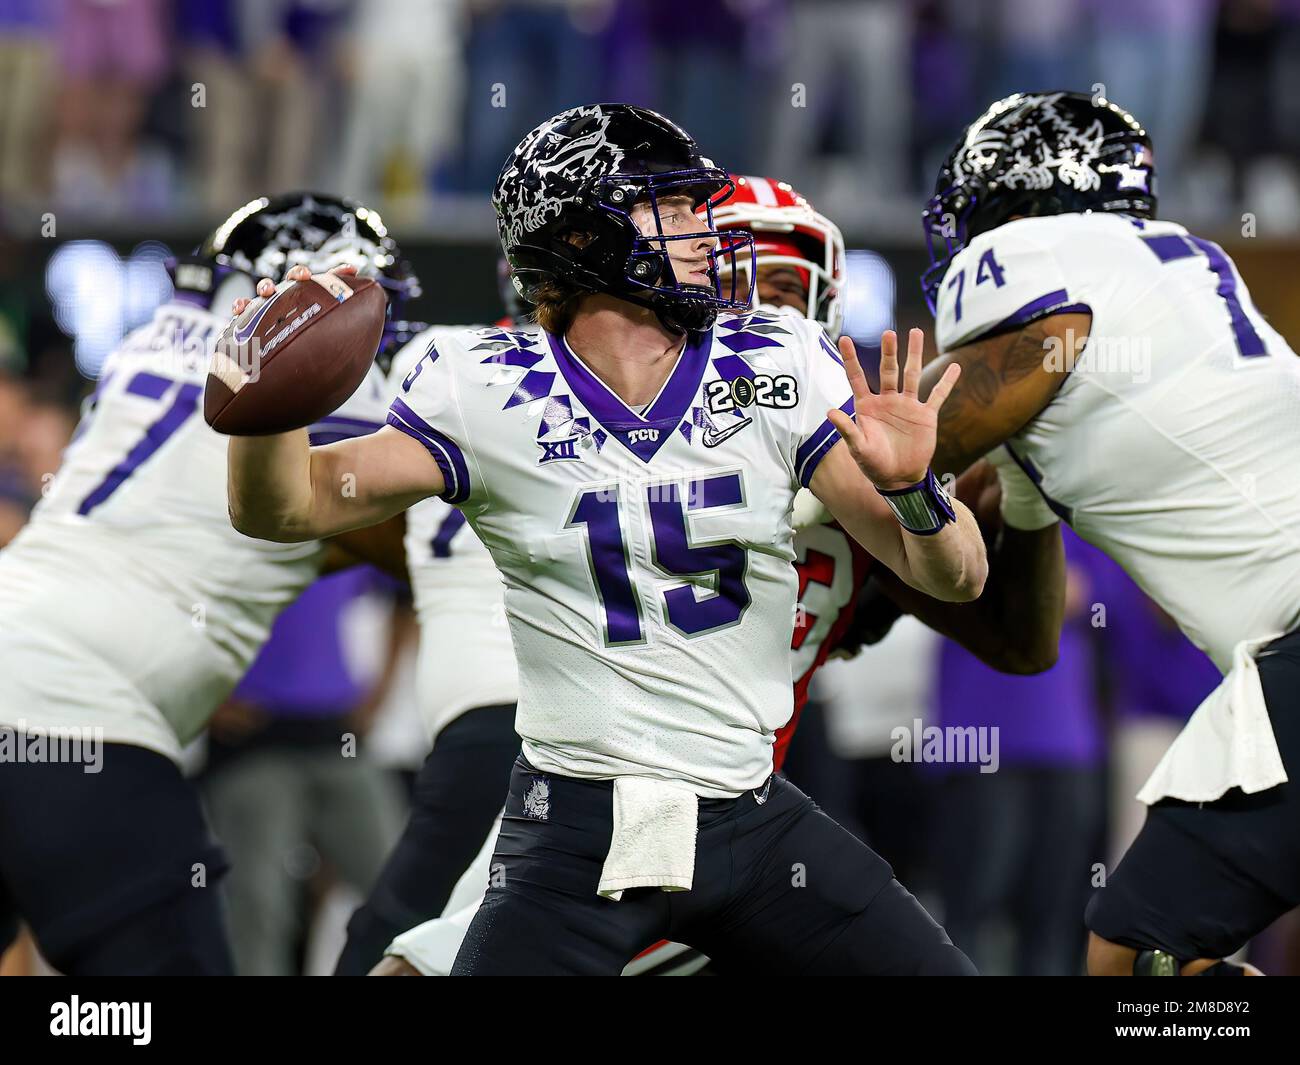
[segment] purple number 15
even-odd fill
[[[670,626],[687,637],[700,636],[738,622],[752,601],[745,584],[748,552],[734,541],[692,546],[687,525],[688,514],[744,505],[740,474],[730,473],[690,481],[684,494],[680,483],[663,483],[647,486],[644,499],[649,519],[652,563],[665,577],[687,578],[689,582],[662,592],[666,618]],[[603,615],[603,641],[606,646],[627,646],[645,642],[641,602],[630,572],[630,555],[619,516],[620,488],[614,484],[585,490],[578,496],[565,528],[585,530],[588,563]],[[696,591],[702,587],[709,593],[698,599]]]

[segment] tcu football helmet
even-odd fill
[[[731,175],[736,192],[728,201],[713,211],[713,223],[725,231],[740,227],[753,233],[757,267],[784,265],[798,270],[807,291],[807,317],[821,324],[833,339],[840,335],[842,324],[842,302],[846,280],[845,246],[841,232],[834,223],[814,209],[808,200],[786,183],[762,177]]]
[[[584,291],[606,293],[654,310],[660,321],[676,333],[710,328],[719,310],[747,310],[753,290],[741,291],[742,271],[734,270],[739,256],[749,257],[751,269],[743,276],[752,287],[752,238],[742,231],[720,232],[713,222],[712,209],[732,194],[728,173],[703,156],[697,142],[668,119],[648,109],[617,103],[577,107],[549,119],[527,135],[504,164],[493,194],[501,244],[520,295],[531,304],[537,302],[537,287],[552,279]],[[675,277],[668,252],[669,241],[704,237],[714,237],[709,286],[681,282]],[[688,195],[706,222],[707,233],[664,235],[657,201],[673,195]],[[629,214],[635,204],[649,202],[658,228],[656,234],[643,235]],[[727,266],[728,286],[720,278],[719,263]]]
[[[1016,93],[993,104],[982,116],[968,126],[940,169],[934,193],[923,212],[923,223],[932,264],[922,276],[922,288],[933,312],[940,283],[952,257],[972,238],[1019,215],[1030,216],[1107,211],[1154,218],[1156,207],[1156,172],[1150,138],[1137,120],[1116,104],[1078,92]]]
[[[273,197],[260,197],[237,209],[211,233],[191,256],[178,258],[172,268],[178,298],[189,298],[213,307],[224,307],[235,295],[252,295],[252,286],[261,276],[279,280],[290,267],[305,264],[314,274],[345,265],[355,266],[360,276],[373,278],[385,289],[388,299],[388,318],[379,354],[387,354],[420,324],[401,321],[401,311],[406,300],[420,295],[420,285],[377,212],[351,200],[317,193],[295,192]]]

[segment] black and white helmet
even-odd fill
[[[375,279],[386,292],[390,308],[379,355],[389,354],[418,323],[405,323],[403,310],[407,300],[421,295],[420,283],[376,211],[347,198],[312,192],[292,192],[273,197],[259,197],[236,210],[209,234],[192,256],[179,257],[172,270],[178,294],[210,299],[212,306],[225,306],[232,295],[251,295],[251,283],[264,276],[279,280],[290,267],[304,265],[316,274],[341,266],[355,266],[360,276]],[[236,292],[224,282],[239,274],[249,290]]]
[[[734,188],[728,173],[703,156],[695,140],[665,117],[641,107],[615,103],[577,107],[551,118],[527,135],[507,160],[492,195],[501,242],[516,287],[525,300],[535,303],[538,285],[556,280],[583,291],[606,293],[652,309],[669,329],[680,332],[710,328],[719,310],[745,310],[751,303],[753,241],[748,231],[718,231],[711,210],[730,196]],[[712,236],[717,244],[710,254],[711,286],[679,282],[668,256],[668,241]],[[657,201],[672,195],[690,195],[709,232],[664,236]],[[658,235],[644,236],[630,217],[632,206],[647,201],[654,211]],[[738,255],[747,257],[749,270],[734,269]],[[719,262],[732,267],[720,281]],[[583,234],[581,242],[565,239],[574,233]]]
[[[1154,218],[1156,207],[1156,170],[1150,136],[1129,112],[1110,101],[1074,91],[1018,93],[998,101],[967,127],[941,167],[933,194],[922,215],[932,265],[922,277],[922,287],[932,310],[948,263],[970,239],[1019,215],[1032,216],[1104,211]]]

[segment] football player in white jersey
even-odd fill
[[[1015,514],[998,516],[997,474],[981,463],[958,486],[979,519],[989,546],[989,576],[982,595],[972,603],[945,603],[920,595],[880,565],[830,519],[826,510],[811,493],[801,489],[794,506],[794,563],[800,591],[790,646],[790,669],[794,678],[794,712],[776,734],[771,763],[779,771],[809,696],[809,682],[831,653],[878,640],[898,616],[908,611],[965,645],[998,670],[1037,673],[1055,662],[1062,610],[1051,594],[1062,589],[1060,522],[1026,533],[1014,527]],[[844,243],[838,227],[786,183],[776,179],[732,174],[735,195],[713,213],[718,230],[741,229],[754,233],[754,295],[759,311],[817,321],[831,338],[840,338],[840,308],[846,285]],[[373,975],[447,975],[491,878],[492,837],[457,884],[450,900],[439,894],[443,915],[397,935]],[[708,959],[682,944],[663,941],[635,957],[623,975],[685,975],[701,969]],[[411,557],[412,584],[429,550],[416,539]],[[1012,463],[1007,476],[1023,480],[1024,474]],[[453,640],[446,657],[457,654]],[[399,373],[400,354],[392,367]]]
[[[1300,750],[1300,490],[1300,360],[1257,310],[1231,259],[1216,245],[1156,216],[1155,171],[1150,141],[1137,120],[1111,102],[1071,92],[1017,94],[997,102],[966,130],[942,170],[924,219],[936,263],[924,280],[936,310],[940,357],[926,372],[936,378],[957,364],[965,371],[941,415],[934,468],[953,472],[1000,446],[1036,481],[1044,504],[1120,563],[1224,673],[1224,682],[1198,709],[1138,797],[1150,806],[1142,833],[1088,905],[1089,970],[1096,973],[1238,972],[1220,961],[1300,900]]]
[[[729,192],[731,182],[681,129],[652,111],[605,103],[565,111],[528,134],[505,164],[494,195],[502,242],[523,295],[537,307],[542,334],[516,333],[505,351],[477,352],[475,332],[441,342],[406,375],[386,429],[369,437],[311,449],[305,432],[231,439],[231,518],[244,532],[291,542],[382,521],[432,494],[460,507],[502,572],[521,685],[516,725],[522,739],[494,859],[504,868],[469,927],[454,972],[617,973],[645,943],[668,937],[700,948],[723,965],[806,972],[972,972],[969,961],[893,877],[885,863],[772,772],[772,737],[792,711],[788,644],[796,593],[790,515],[796,489],[807,485],[863,545],[912,584],[939,598],[964,602],[980,594],[988,562],[970,511],[949,501],[928,468],[936,411],[953,377],[918,402],[920,331],[913,331],[901,377],[895,338],[886,335],[880,394],[870,392],[848,344],[839,355],[815,325],[748,312],[749,292],[722,293],[716,261],[752,249],[748,237],[717,233],[694,209]],[[330,491],[343,467],[356,474],[353,498]]]
[[[274,617],[318,574],[327,550],[322,543],[275,544],[241,535],[229,525],[226,495],[226,442],[198,414],[211,345],[225,325],[231,298],[252,291],[257,276],[298,263],[319,271],[346,264],[380,280],[395,301],[419,291],[377,215],[349,202],[306,193],[247,203],[174,267],[175,295],[111,355],[62,465],[27,526],[0,555],[0,801],[0,927],[21,916],[53,966],[66,974],[220,973],[232,970],[216,893],[226,859],[210,839],[197,797],[177,766],[182,747],[199,733],[266,640]],[[318,443],[376,431],[386,415],[385,378],[377,366],[351,399],[309,431]],[[80,747],[54,749],[54,736],[80,740]],[[80,750],[83,762],[54,760],[57,753]]]
[[[1014,673],[1039,672],[1055,662],[1062,610],[1053,597],[1064,586],[1054,572],[1063,562],[1058,521],[1026,533],[998,515],[997,474],[981,463],[957,487],[975,511],[989,545],[990,573],[983,594],[971,604],[947,604],[922,596],[892,576],[835,524],[815,497],[803,489],[796,498],[794,551],[799,597],[790,646],[795,705],[790,720],[777,731],[773,749],[773,768],[779,771],[808,698],[810,679],[832,653],[878,640],[901,613],[913,613],[964,644],[995,668]],[[735,194],[712,214],[717,228],[750,230],[755,238],[755,297],[759,311],[808,319],[819,323],[832,339],[840,336],[841,302],[846,286],[844,244],[837,226],[784,181],[732,174]],[[408,557],[418,610],[440,627],[421,626],[429,645],[422,672],[435,660],[426,701],[440,706],[436,674],[480,659],[480,651],[467,645],[477,639],[494,648],[493,615],[501,607],[500,582],[491,566],[479,577],[478,554],[485,551],[468,530],[438,537],[446,509],[417,536],[408,538]],[[442,916],[401,932],[387,948],[387,957],[372,970],[374,975],[449,975],[464,933],[490,881],[495,831],[460,881],[447,884],[444,870],[435,879],[434,901]],[[624,970],[624,975],[685,975],[699,970],[708,959],[683,945],[664,941],[639,955]],[[452,595],[450,610],[440,609],[442,581],[420,579],[423,571],[449,573],[463,548],[470,564],[462,582],[478,579],[477,596],[459,611],[460,596]],[[471,764],[447,765],[448,777],[486,774],[488,749],[478,749]],[[419,337],[392,363],[395,376],[424,352]],[[414,527],[418,510],[443,503],[428,499],[410,510],[408,520]],[[479,685],[497,683],[495,674],[478,671]],[[484,343],[503,341],[499,332],[485,331]],[[372,896],[371,903],[377,910],[391,901]],[[1025,477],[1013,464],[1010,477]]]

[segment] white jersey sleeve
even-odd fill
[[[1087,309],[1077,292],[1073,294],[1058,259],[1058,246],[1037,230],[1009,224],[978,236],[953,259],[940,288],[936,316],[936,343],[945,352],[985,337],[1012,331],[1049,315]]]
[[[818,465],[840,439],[838,432],[828,416],[829,410],[838,409],[850,415],[854,413],[853,397],[841,356],[818,324],[801,320],[792,323],[801,334],[806,346],[808,363],[802,385],[805,395],[800,397],[793,455],[793,476],[798,486],[807,488]]]
[[[410,365],[397,384],[387,415],[387,423],[415,439],[429,451],[442,472],[446,486],[441,498],[454,505],[462,505],[470,499],[478,479],[471,475],[471,467],[468,458],[465,420],[460,411],[457,396],[457,382],[452,359],[443,357],[443,349],[451,332],[434,329],[413,340],[409,346],[422,343],[424,350],[416,360],[403,360]]]
[[[430,739],[465,711],[482,706],[513,704],[518,700],[517,667],[505,613],[504,586],[492,558],[468,522],[463,511],[442,499],[432,498],[419,502],[407,512],[405,544],[406,558],[420,630],[417,693],[420,713]],[[437,327],[413,339],[394,358],[390,372],[391,390],[396,392],[441,336],[458,331]]]

